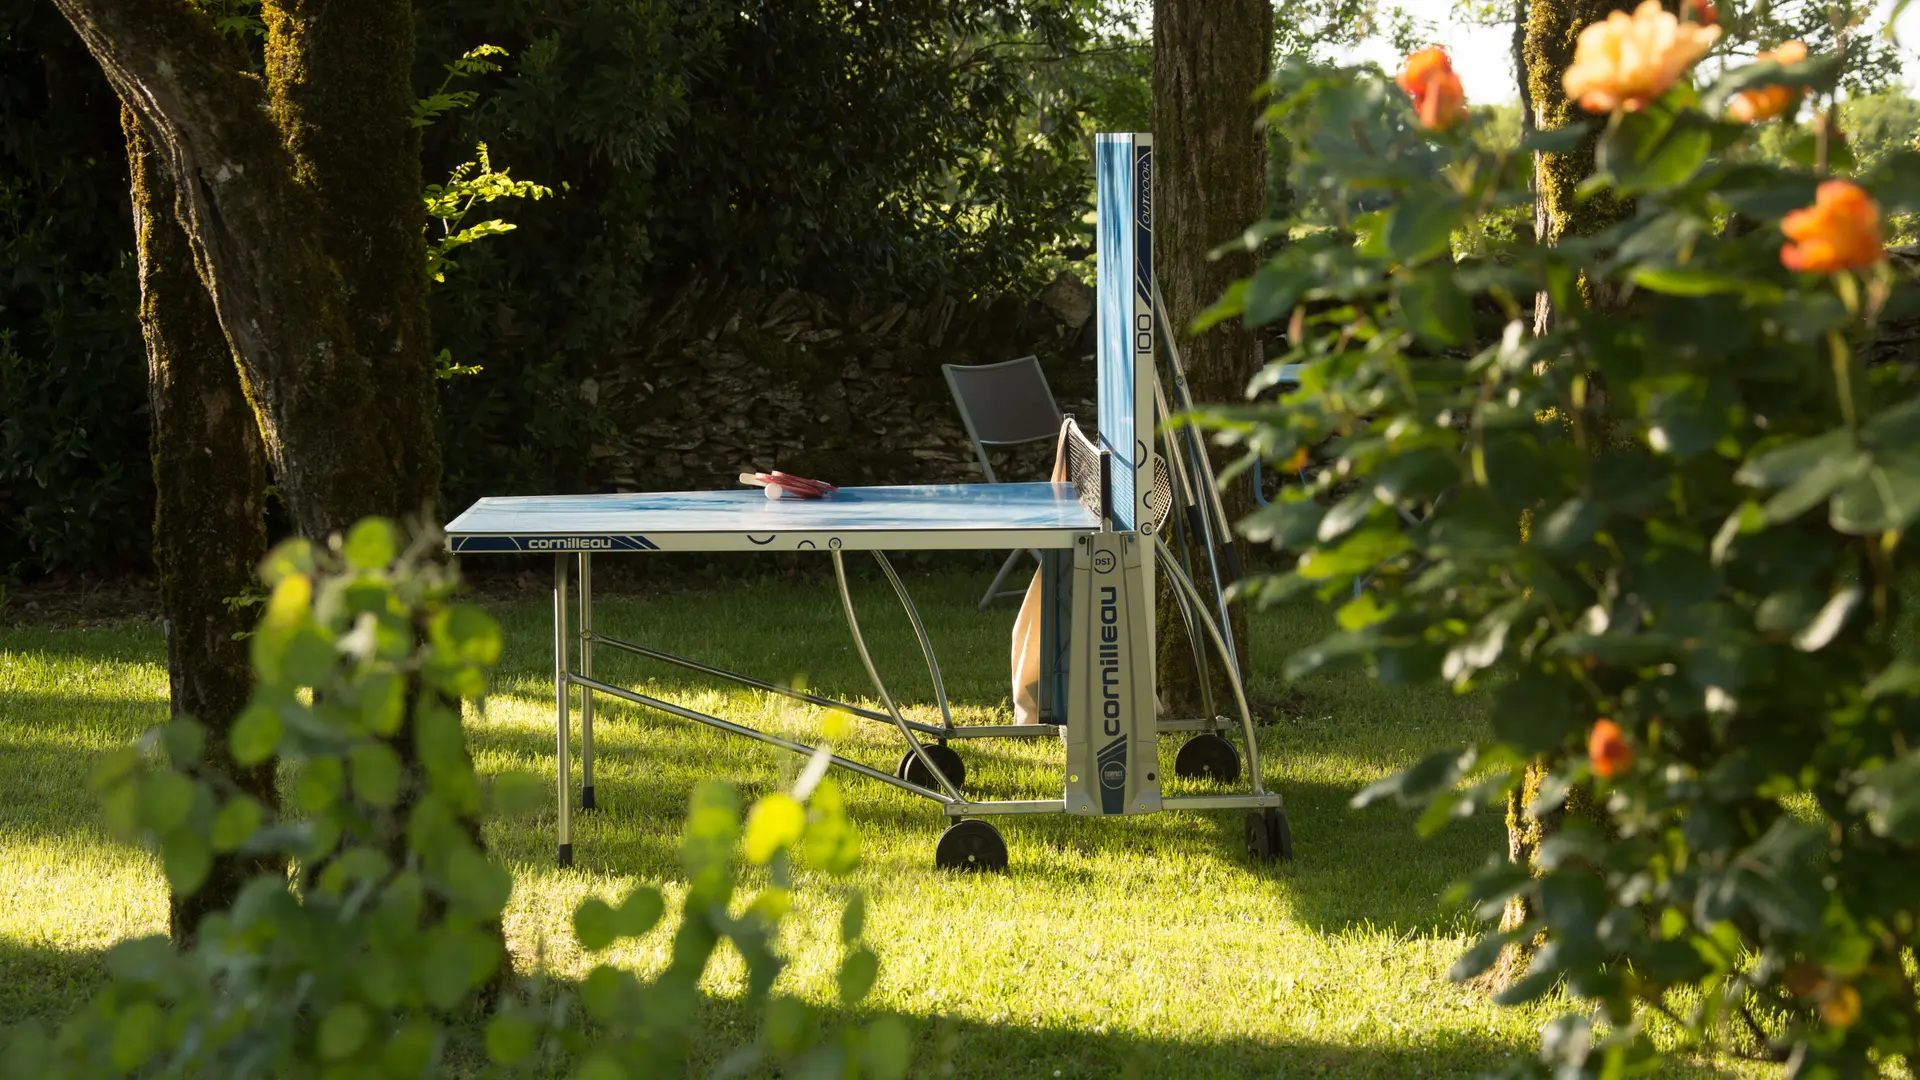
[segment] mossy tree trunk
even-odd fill
[[[1548,131],[1581,121],[1585,115],[1564,90],[1563,77],[1573,59],[1579,31],[1616,10],[1629,10],[1631,5],[1600,0],[1516,0],[1526,4],[1522,52],[1522,100],[1530,112],[1530,130]],[[1582,200],[1577,193],[1579,185],[1594,174],[1598,126],[1572,152],[1535,155],[1535,233],[1541,243],[1556,244],[1569,237],[1592,235],[1632,215],[1632,203],[1605,192]],[[1528,812],[1550,768],[1544,759],[1529,764],[1521,788],[1509,795],[1506,818],[1510,861],[1533,867],[1545,841],[1555,833],[1568,812],[1599,819],[1603,812],[1580,792],[1573,792],[1562,809],[1537,816]],[[1510,949],[1491,975],[1502,983],[1524,972],[1531,948]],[[1523,897],[1509,902],[1501,926],[1508,930],[1523,925],[1535,915]],[[1546,292],[1536,294],[1535,333],[1547,333],[1556,317]],[[1599,295],[1584,278],[1579,285],[1585,304],[1606,307],[1613,298]]]
[[[154,556],[166,620],[172,715],[193,717],[206,727],[205,766],[271,807],[277,803],[274,770],[270,762],[243,769],[233,762],[227,746],[232,724],[247,703],[251,684],[248,645],[239,635],[251,627],[253,613],[228,601],[248,592],[267,545],[263,516],[267,479],[259,431],[209,297],[195,273],[187,239],[174,215],[175,192],[170,178],[130,112],[123,110],[141,296],[140,319],[147,352],[155,489]],[[177,947],[189,947],[202,916],[229,907],[250,877],[281,868],[276,860],[219,852],[204,884],[194,894],[170,896],[170,933]]]
[[[207,15],[182,0],[56,0],[178,183],[178,217],[253,406],[279,491],[298,530],[320,539],[371,513],[413,518],[433,508],[439,481],[427,345],[417,139],[408,130],[412,41],[410,5],[389,0],[268,0],[261,8],[268,32],[266,81],[246,73]]]
[[[172,210],[187,254],[171,266],[155,248],[151,299],[163,348],[171,348],[169,319],[192,309],[172,288],[191,273],[217,324],[287,511],[299,532],[321,542],[367,515],[416,520],[435,513],[439,480],[432,364],[429,351],[419,145],[411,120],[412,12],[405,0],[264,0],[266,77],[254,77],[205,13],[184,0],[55,0],[114,86],[145,144],[144,175],[172,178]],[[235,593],[225,582],[179,580],[194,605],[214,603]],[[420,787],[423,783],[408,718],[391,743]],[[193,483],[185,464],[168,455],[162,485]],[[242,667],[219,691],[244,700],[249,682]],[[163,506],[193,507],[194,492],[162,491]],[[237,459],[213,467],[246,471],[248,463]],[[149,242],[170,235],[149,229]],[[478,839],[477,820],[464,825]]]
[[[1601,0],[1529,0],[1523,43],[1524,75],[1522,99],[1531,108],[1532,130],[1549,131],[1580,121],[1586,114],[1567,95],[1562,80],[1573,59],[1579,31],[1616,10],[1629,10],[1632,5]],[[1596,125],[1575,149],[1564,153],[1535,154],[1535,234],[1543,244],[1557,244],[1565,237],[1591,235],[1632,215],[1632,204],[1606,192],[1581,200],[1576,189],[1595,172],[1595,154],[1600,130]],[[1536,296],[1536,332],[1544,332],[1552,323],[1553,313],[1546,293]],[[1594,296],[1588,283],[1582,280],[1582,296],[1590,303],[1605,303],[1607,298]]]
[[[1166,330],[1180,339],[1191,392],[1196,402],[1241,402],[1255,368],[1254,335],[1234,320],[1189,339],[1183,331],[1191,320],[1255,267],[1251,255],[1209,260],[1208,253],[1261,217],[1267,202],[1268,149],[1253,92],[1270,72],[1273,15],[1270,0],[1155,0],[1153,16],[1154,262],[1171,324]],[[1159,679],[1164,705],[1172,712],[1191,716],[1201,701],[1188,638],[1170,595],[1164,589],[1158,605]],[[1243,479],[1222,492],[1228,519],[1237,522],[1252,510],[1251,488]],[[1245,610],[1232,609],[1233,631],[1243,657],[1248,653]],[[1216,704],[1230,707],[1224,683],[1216,694]],[[1215,453],[1216,470],[1231,456]]]

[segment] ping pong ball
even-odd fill
[[[777,500],[782,498],[783,490],[779,485],[770,483],[763,488],[766,498],[770,500]]]

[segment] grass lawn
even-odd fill
[[[1360,787],[1475,729],[1479,703],[1435,690],[1386,691],[1355,675],[1294,684],[1286,713],[1260,733],[1269,782],[1285,795],[1298,855],[1291,864],[1249,865],[1238,814],[1164,814],[1135,819],[1002,818],[1012,860],[1007,875],[963,876],[935,871],[931,855],[942,819],[931,805],[874,782],[844,778],[865,857],[850,880],[802,876],[784,939],[793,962],[781,989],[831,1002],[840,894],[855,886],[869,896],[868,934],[884,964],[873,1006],[906,1014],[921,1030],[913,1075],[933,1077],[1434,1077],[1472,1075],[1532,1046],[1550,1008],[1504,1009],[1443,975],[1474,932],[1467,917],[1441,902],[1447,884],[1505,844],[1498,820],[1475,818],[1422,842],[1407,811],[1346,807]],[[96,757],[165,718],[167,689],[162,632],[153,619],[121,619],[85,628],[17,613],[0,630],[0,1023],[73,1010],[98,984],[97,951],[119,939],[164,928],[164,888],[154,858],[104,835],[85,779]],[[555,869],[552,805],[491,823],[487,840],[517,876],[506,927],[518,964],[576,977],[592,965],[571,938],[570,912],[585,895],[616,897],[640,880],[678,890],[678,829],[694,782],[709,774],[735,779],[749,798],[784,783],[795,767],[789,754],[620,703],[600,701],[596,726],[598,811],[575,815],[575,868]],[[626,602],[603,581],[596,619],[603,631],[779,681],[801,674],[822,693],[867,702],[872,696],[848,640],[829,578],[809,577],[712,588],[651,588],[644,602]],[[468,717],[480,771],[549,774],[553,755],[549,600],[529,594],[488,603],[506,627],[507,651],[486,714]],[[981,722],[1007,715],[1010,602],[976,613],[983,574],[919,569],[907,575],[939,651],[957,714]],[[603,649],[595,673],[685,704],[805,738],[819,730],[820,716],[764,694],[700,684],[687,673]],[[910,716],[938,715],[906,621],[873,566],[852,560],[867,638]],[[1058,797],[1060,747],[1053,740],[963,742],[970,790],[985,798]],[[1252,664],[1258,692],[1278,697],[1281,658],[1324,629],[1317,607],[1254,615]],[[728,953],[707,978],[708,1061],[743,1039],[742,966]],[[842,753],[889,770],[901,748],[889,727],[857,726]],[[615,956],[643,971],[663,967],[671,930],[663,926]],[[1172,735],[1162,741],[1170,792],[1201,791],[1205,785],[1171,779]]]

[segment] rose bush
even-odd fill
[[[1292,556],[1241,590],[1252,603],[1309,595],[1337,605],[1337,630],[1289,659],[1288,676],[1357,664],[1388,685],[1441,680],[1489,701],[1485,731],[1360,794],[1423,806],[1422,829],[1519,800],[1532,820],[1558,819],[1528,866],[1495,851],[1458,894],[1490,924],[1517,910],[1460,958],[1453,977],[1474,979],[1508,956],[1501,1001],[1518,1003],[1561,992],[1569,1007],[1517,1073],[1563,1076],[1651,1075],[1667,1052],[1735,1052],[1788,1063],[1792,1076],[1859,1076],[1894,1060],[1920,1065],[1920,1001],[1914,955],[1920,912],[1920,655],[1907,616],[1916,582],[1906,533],[1920,513],[1920,396],[1912,363],[1866,366],[1859,357],[1880,321],[1917,306],[1879,247],[1878,216],[1920,207],[1920,154],[1900,153],[1847,181],[1826,174],[1848,160],[1830,130],[1807,136],[1806,166],[1770,166],[1749,151],[1761,112],[1782,113],[1806,91],[1831,96],[1839,62],[1780,53],[1697,90],[1686,75],[1717,35],[1695,6],[1683,21],[1650,2],[1587,29],[1565,85],[1592,117],[1533,137],[1518,153],[1486,148],[1424,103],[1425,83],[1333,68],[1279,76],[1267,120],[1285,131],[1331,229],[1267,221],[1247,231],[1247,249],[1293,234],[1201,319],[1284,324],[1287,349],[1249,388],[1256,399],[1298,364],[1298,386],[1273,400],[1206,411],[1219,436],[1272,463],[1313,455],[1310,478],[1241,523],[1244,534]],[[1601,233],[1542,247],[1524,237],[1490,242],[1487,257],[1456,261],[1452,239],[1489,213],[1531,205],[1526,154],[1567,151],[1596,136],[1598,171],[1585,190],[1632,199],[1633,215]],[[1411,107],[1417,127],[1377,120]]]
[[[268,808],[204,765],[205,730],[190,719],[177,720],[108,759],[97,775],[108,819],[122,834],[154,845],[173,888],[190,894],[204,878],[214,850],[279,855],[293,871],[257,875],[230,910],[206,917],[190,950],[176,951],[163,935],[125,941],[108,952],[109,985],[51,1033],[31,1024],[0,1032],[0,1077],[39,1080],[108,1076],[390,1078],[454,1075],[567,1075],[600,1080],[686,1074],[701,979],[724,944],[740,954],[760,1030],[724,1059],[728,1076],[772,1067],[786,1075],[899,1078],[909,1066],[910,1031],[890,1014],[837,1024],[818,1007],[771,991],[785,963],[774,942],[791,897],[793,859],[839,876],[855,867],[859,844],[819,755],[791,793],[766,794],[744,813],[732,788],[712,782],[695,792],[685,830],[686,890],[675,921],[659,888],[637,885],[616,903],[589,897],[572,917],[577,944],[591,954],[674,921],[671,962],[650,977],[604,962],[577,984],[512,970],[499,933],[513,881],[464,824],[480,809],[543,799],[541,786],[482,780],[472,765],[462,729],[462,702],[480,707],[503,645],[497,624],[476,607],[456,601],[457,577],[436,558],[437,534],[404,545],[390,523],[368,519],[329,550],[295,539],[274,550],[261,570],[271,596],[251,642],[256,688],[230,739],[233,758],[244,764],[276,758],[292,769],[285,808]],[[857,1007],[874,987],[880,961],[864,939],[864,900],[856,891],[842,914],[838,986],[843,1006]],[[767,871],[767,885],[749,900],[740,896],[739,854]]]

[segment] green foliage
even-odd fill
[[[35,0],[0,0],[0,217],[0,449],[0,579],[56,571],[105,571],[144,562],[150,545],[151,469],[147,460],[143,347],[136,315],[138,298],[124,141],[118,125],[118,101],[59,11]]]
[[[1735,70],[1699,97],[1684,84],[1650,109],[1537,135],[1530,146],[1553,146],[1601,128],[1599,190],[1632,193],[1636,214],[1602,233],[1543,248],[1524,236],[1488,237],[1487,260],[1457,261],[1447,238],[1475,220],[1526,199],[1525,165],[1495,140],[1407,132],[1355,142],[1374,110],[1406,111],[1374,77],[1322,71],[1286,84],[1271,110],[1336,225],[1281,249],[1207,315],[1290,324],[1290,350],[1274,362],[1302,365],[1300,387],[1274,403],[1214,409],[1221,435],[1274,462],[1308,448],[1321,467],[1243,523],[1247,536],[1293,553],[1292,568],[1248,581],[1243,594],[1260,603],[1309,593],[1338,606],[1340,630],[1290,658],[1289,675],[1357,665],[1384,683],[1492,688],[1489,735],[1367,789],[1357,802],[1393,799],[1425,808],[1423,830],[1488,809],[1501,814],[1530,762],[1546,768],[1533,813],[1579,801],[1603,808],[1604,827],[1570,814],[1530,872],[1495,852],[1459,895],[1489,921],[1520,896],[1532,921],[1490,934],[1455,966],[1455,978],[1477,977],[1513,944],[1539,944],[1500,1000],[1519,1004],[1561,987],[1580,1007],[1545,1030],[1539,1059],[1516,1064],[1517,1074],[1566,1076],[1655,1075],[1664,1053],[1723,1050],[1786,1061],[1793,1077],[1860,1075],[1878,1061],[1920,1062],[1920,994],[1913,953],[1920,924],[1920,662],[1908,613],[1916,564],[1905,536],[1920,513],[1920,371],[1905,363],[1866,366],[1859,357],[1881,319],[1914,311],[1916,289],[1883,265],[1819,278],[1782,268],[1782,215],[1811,203],[1819,177],[1801,165],[1757,163],[1748,130],[1700,111],[1754,75]],[[1889,213],[1920,205],[1920,154],[1892,150],[1860,181]],[[1589,741],[1603,717],[1623,730],[1631,756],[1590,759]],[[1470,299],[1500,309],[1504,325],[1484,328],[1467,316]],[[1551,296],[1555,324],[1533,333],[1535,294]],[[1832,80],[1817,63],[1791,79]]]
[[[275,548],[261,568],[271,593],[250,647],[257,682],[250,706],[231,731],[231,752],[241,763],[280,758],[293,776],[284,813],[270,810],[203,765],[206,731],[190,719],[177,720],[106,759],[95,775],[109,822],[125,836],[153,845],[173,890],[192,893],[217,850],[282,855],[294,868],[290,878],[265,874],[246,884],[231,909],[206,918],[190,951],[176,952],[162,936],[123,942],[109,953],[110,985],[53,1034],[29,1025],[9,1032],[0,1051],[0,1076],[41,1078],[112,1075],[277,1077],[422,1076],[482,1054],[498,1074],[559,1070],[604,1077],[659,1075],[683,1067],[699,980],[722,943],[745,958],[751,995],[767,1007],[766,1029],[728,1062],[737,1072],[768,1062],[798,1075],[902,1077],[909,1033],[897,1017],[829,1031],[810,1005],[770,994],[783,963],[773,938],[789,899],[792,857],[827,850],[822,871],[846,874],[855,847],[837,790],[804,773],[817,788],[767,796],[746,817],[748,861],[768,867],[770,884],[735,913],[742,808],[728,786],[710,783],[695,793],[683,841],[689,886],[679,909],[672,963],[650,980],[603,963],[576,988],[512,976],[499,928],[513,880],[480,846],[475,820],[513,789],[486,785],[474,771],[460,723],[463,705],[483,708],[487,677],[502,652],[500,629],[489,616],[454,599],[458,581],[438,556],[436,535],[407,542],[389,522],[368,519],[328,550],[295,540]],[[653,932],[668,910],[660,890],[642,885],[615,904],[588,898],[574,915],[575,936],[589,953]],[[844,1005],[857,1006],[871,989],[879,962],[862,940],[859,896],[849,906],[840,981]]]
[[[487,370],[444,385],[449,502],[499,490],[566,490],[585,485],[600,413],[581,387],[647,348],[656,321],[692,283],[722,303],[731,289],[801,287],[841,301],[1030,293],[1045,281],[1046,255],[1079,241],[1090,185],[1083,145],[1085,112],[1126,81],[1117,75],[1072,77],[1064,70],[1103,41],[1072,5],[1048,0],[924,0],[878,5],[838,0],[740,5],[688,0],[638,6],[611,0],[435,2],[418,5],[422,60],[459,54],[477,40],[497,42],[513,54],[505,70],[475,79],[481,102],[426,129],[426,168],[434,175],[468,159],[476,142],[559,192],[515,217],[523,227],[509,246],[466,249],[460,272],[432,297],[438,345]],[[443,76],[437,58],[419,83],[436,86]]]

